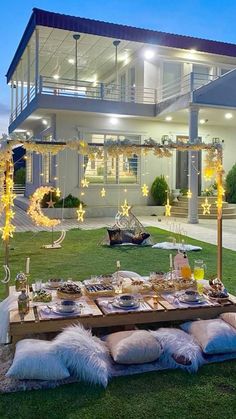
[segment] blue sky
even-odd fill
[[[236,43],[235,17],[236,15],[236,0],[230,0],[226,1],[218,0],[172,0],[168,2],[161,0],[70,0],[56,0],[45,1],[41,0],[37,1],[25,0],[20,1],[14,0],[11,2],[1,2],[0,48],[1,59],[0,60],[0,133],[7,131],[9,113],[10,95],[9,89],[6,84],[5,75],[32,11],[32,7],[68,14],[135,26],[152,29],[222,41]]]

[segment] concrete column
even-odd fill
[[[27,48],[27,105],[29,104],[30,100],[30,67],[31,69],[30,60],[30,45],[28,45]]]
[[[188,156],[188,176],[189,174],[188,185],[189,189],[192,194],[191,198],[189,198],[188,203],[188,222],[192,224],[198,223],[198,151],[189,151]],[[199,111],[198,107],[194,106],[190,106],[189,111],[189,142],[193,144],[197,142],[198,138],[198,117]]]
[[[35,94],[39,93],[38,92],[39,74],[39,29],[36,28],[35,31]]]

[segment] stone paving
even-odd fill
[[[140,216],[139,219],[144,226],[154,226],[169,231],[172,233],[180,230],[181,233],[193,238],[207,242],[216,245],[217,241],[216,220],[200,220],[199,224],[194,225],[188,223],[186,219],[160,217],[148,216]],[[55,231],[68,230],[75,228],[88,229],[92,229],[111,226],[115,223],[114,218],[110,218],[91,218],[85,219],[84,223],[79,223],[75,220],[69,219],[63,220],[61,224],[55,227]],[[19,232],[31,231],[35,233],[39,231],[51,231],[51,230],[35,226],[31,221],[25,211],[15,206],[15,214],[14,223],[16,226],[16,231]],[[236,220],[223,220],[223,247],[233,250],[236,250]],[[3,215],[0,219],[0,226],[3,225]]]

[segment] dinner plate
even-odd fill
[[[177,297],[178,299],[181,303],[190,304],[199,304],[205,301],[204,297],[199,296],[198,299],[196,299],[192,300],[190,299],[185,295],[184,294]]]
[[[59,282],[55,284],[48,282],[42,285],[44,289],[45,288],[48,289],[55,290],[64,283],[63,282],[62,280],[61,282]]]
[[[76,307],[74,310],[69,312],[65,311],[62,310],[59,305],[55,305],[51,306],[51,311],[56,314],[60,315],[65,316],[77,315],[81,313],[81,307],[77,306]]]
[[[135,300],[134,303],[128,306],[123,304],[118,300],[120,299],[115,299],[110,303],[116,308],[127,310],[134,309],[138,308],[140,304],[139,301]]]

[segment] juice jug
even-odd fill
[[[197,280],[203,280],[205,275],[205,270],[206,266],[203,261],[204,260],[195,260],[194,263],[194,279]]]

